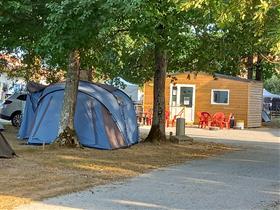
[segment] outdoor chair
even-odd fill
[[[227,123],[225,116],[226,115],[222,112],[218,112],[214,114],[211,121],[209,122],[209,126],[213,126],[218,127],[222,129],[226,126],[227,127],[229,123]]]
[[[170,111],[166,110],[165,113],[166,128],[167,127],[169,127],[170,123]]]
[[[209,125],[209,121],[210,123],[212,119],[210,114],[207,112],[201,112],[200,114],[199,121],[199,126],[200,128],[204,128]],[[197,113],[198,114],[199,116],[199,113]]]
[[[230,129],[230,128],[231,124],[230,126],[231,120],[231,119],[233,115],[234,114],[230,113],[228,118],[226,118],[224,122],[225,128]]]
[[[152,111],[151,110],[149,111],[144,113],[144,119],[145,117],[144,121],[146,124],[147,125],[152,125]]]

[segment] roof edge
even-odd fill
[[[226,75],[218,73],[214,73],[214,76],[218,78],[233,80],[242,82],[257,83],[262,83],[262,81],[261,81],[250,79],[243,78],[235,76]]]
[[[213,74],[205,72],[200,71],[198,72],[187,71],[186,72],[182,72],[170,73],[166,74],[168,75],[172,75],[185,74],[183,73],[188,74],[202,74],[212,76],[214,78],[218,78],[231,80],[243,82],[252,83],[263,83],[263,81],[258,81],[256,80],[243,78],[235,76],[228,75],[217,73],[213,73]]]

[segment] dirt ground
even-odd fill
[[[3,133],[9,141],[19,157],[11,159],[0,159],[0,210],[12,209],[17,206],[32,201],[67,193],[81,190],[90,187],[116,181],[120,181],[146,172],[158,168],[174,164],[178,164],[189,160],[206,158],[212,156],[235,150],[222,144],[204,143],[196,141],[191,144],[165,144],[157,145],[146,143],[140,143],[129,148],[111,151],[91,149],[86,148],[79,149],[56,148],[49,146],[46,147],[26,145],[16,139],[17,130],[11,126],[6,125]]]

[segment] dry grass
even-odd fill
[[[47,146],[44,150],[41,146],[34,146],[24,145],[15,139],[16,131],[12,126],[7,126],[4,134],[12,145],[19,157],[12,159],[0,159],[0,209],[11,209],[21,204],[27,203],[33,200],[37,200],[62,194],[81,190],[93,186],[104,184],[109,182],[118,181],[144,173],[153,169],[183,162],[189,160],[205,158],[215,155],[224,153],[233,149],[220,144],[206,143],[181,144],[181,145],[168,144],[156,145],[146,143],[136,145],[130,148],[111,151],[88,149],[75,149],[55,148]]]

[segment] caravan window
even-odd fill
[[[211,104],[226,105],[230,104],[229,103],[229,90],[219,89],[212,89],[211,96]]]

